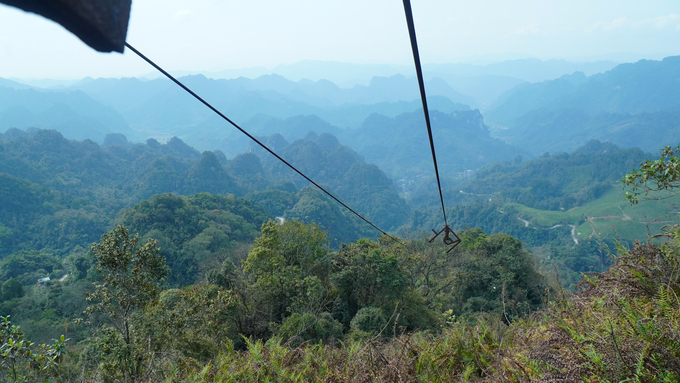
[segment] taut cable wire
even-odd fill
[[[397,238],[387,233],[355,211],[321,186],[285,160],[231,120],[210,104],[162,68],[139,51],[126,42],[125,45],[128,48],[179,86],[210,109],[232,125],[252,140],[268,152],[315,186],[342,206],[371,226],[383,234],[400,243]]]
[[[436,155],[427,103],[423,77],[417,42],[415,29],[411,7],[410,0],[403,0],[404,8],[408,26],[412,50],[414,58],[416,70],[420,91],[423,108],[429,139],[434,166],[437,182],[445,225],[447,228],[448,226],[441,185]]]
[[[444,228],[438,232],[433,229],[434,237],[430,239],[430,243],[441,234],[444,233],[443,242],[447,245],[452,246],[447,252],[451,252],[461,241],[458,235],[452,230],[448,224],[441,185],[431,126],[425,91],[424,82],[419,54],[417,45],[417,41],[410,0],[403,0],[405,14],[408,26],[411,44],[416,70],[424,113],[429,139],[440,199],[443,216],[445,223]],[[455,239],[451,238],[452,234]]]

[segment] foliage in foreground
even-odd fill
[[[182,288],[160,292],[159,288],[167,269],[154,240],[142,244],[121,225],[106,235],[90,250],[100,279],[88,298],[94,305],[89,308],[93,336],[80,344],[77,370],[82,371],[81,379],[104,382],[179,379],[199,367],[217,366],[223,358],[244,358],[258,350],[321,350],[337,362],[356,359],[357,366],[334,374],[360,377],[367,373],[362,362],[369,354],[387,360],[385,355],[400,355],[384,347],[412,336],[414,348],[426,353],[430,343],[447,339],[440,334],[443,325],[466,342],[458,346],[463,354],[472,348],[477,333],[486,342],[492,329],[484,324],[470,325],[478,315],[486,315],[494,325],[493,331],[500,331],[510,322],[523,317],[543,306],[547,286],[544,278],[536,271],[531,255],[522,249],[521,243],[508,235],[487,235],[478,229],[459,232],[463,243],[448,255],[442,244],[416,240],[403,243],[382,238],[378,241],[363,239],[332,252],[325,234],[318,226],[289,221],[281,225],[270,221],[262,226],[262,236],[256,240],[244,261],[237,266],[236,259],[226,259],[220,268],[208,271],[206,281]],[[486,368],[491,359],[483,357],[482,368]],[[437,368],[424,366],[434,374],[439,373]],[[450,352],[442,345],[442,355]],[[242,377],[252,374],[244,370]],[[476,359],[466,356],[460,360]]]
[[[391,339],[377,337],[345,342],[340,347],[309,343],[292,348],[277,337],[266,342],[249,340],[245,353],[225,349],[216,360],[206,364],[185,364],[169,378],[173,381],[208,382],[274,381],[367,382],[417,381],[439,382],[466,381],[552,382],[557,381],[619,382],[624,381],[653,382],[673,382],[680,378],[680,257],[680,228],[675,228],[669,235],[671,241],[663,245],[643,244],[619,256],[609,271],[589,278],[582,285],[583,290],[572,295],[560,295],[550,303],[550,307],[525,319],[517,320],[508,325],[496,316],[481,315],[470,321],[462,321],[450,316],[438,334],[419,332],[399,335]]]
[[[216,354],[207,359],[177,355],[160,375],[146,376],[153,381],[220,382],[270,381],[275,382],[372,382],[417,381],[445,382],[458,381],[504,381],[515,382],[582,381],[617,382],[621,381],[670,382],[679,380],[680,366],[680,226],[667,231],[668,242],[660,245],[642,243],[618,256],[609,271],[586,278],[580,291],[571,295],[564,293],[551,298],[549,307],[524,319],[516,319],[509,324],[497,315],[481,314],[462,320],[450,311],[444,312],[440,321],[441,331],[419,331],[401,334],[399,326],[383,326],[378,334],[362,339],[348,339],[337,344],[307,341],[295,346],[280,336],[259,340],[247,339],[244,352],[236,350],[232,341],[223,342]],[[161,297],[157,305],[174,308],[174,316],[189,317],[188,313],[215,306],[201,303],[200,297],[215,295],[202,290],[192,299],[189,291],[168,290]],[[184,328],[196,328],[188,320],[175,327],[176,335]],[[205,314],[197,322],[218,317],[219,313],[202,310]],[[150,311],[148,316],[163,310],[159,307]],[[156,354],[168,355],[171,347]]]
[[[4,382],[52,381],[61,377],[60,364],[66,352],[66,344],[67,340],[63,335],[58,339],[54,339],[54,344],[50,345],[42,344],[38,346],[26,339],[20,328],[10,322],[9,317],[1,317],[0,322],[0,376]]]
[[[79,379],[54,373],[54,379],[73,381],[330,381],[621,381],[668,382],[680,379],[680,226],[668,228],[664,244],[638,244],[630,251],[621,250],[608,272],[587,276],[578,293],[554,295],[534,268],[530,257],[517,240],[507,235],[488,236],[478,229],[461,232],[462,244],[449,255],[422,240],[405,243],[361,240],[332,252],[323,232],[316,226],[292,222],[279,225],[269,221],[242,264],[227,258],[220,268],[208,271],[206,282],[157,294],[161,278],[147,286],[152,293],[120,314],[121,301],[116,298],[116,274],[127,291],[143,285],[146,266],[131,261],[118,271],[118,264],[146,252],[155,269],[166,269],[153,240],[139,247],[120,226],[92,248],[96,265],[103,274],[94,296],[104,323],[122,319],[123,327],[101,326],[96,336],[75,348],[79,362],[66,364],[68,371],[81,371]],[[27,372],[40,364],[27,359],[18,367]],[[8,286],[8,292],[17,299],[22,294]]]
[[[307,344],[294,348],[282,343],[280,338],[273,338],[266,342],[248,342],[248,352],[226,351],[212,363],[205,365],[191,365],[171,377],[172,381],[219,382],[276,381],[297,382],[383,382],[408,381],[448,382],[479,377],[491,369],[494,356],[506,334],[507,327],[498,320],[491,320],[492,325],[482,322],[472,326],[459,322],[450,324],[438,337],[421,332],[399,336],[387,342],[382,341],[376,337],[365,340],[348,341],[339,347],[320,344]]]
[[[581,291],[570,295],[563,293],[552,299],[547,308],[525,319],[517,319],[507,325],[497,317],[479,315],[464,321],[449,317],[441,334],[431,335],[420,332],[400,336],[382,343],[378,337],[344,344],[342,348],[309,344],[293,349],[271,340],[267,343],[249,343],[247,351],[242,353],[226,352],[215,362],[195,368],[193,372],[177,375],[173,379],[197,382],[220,381],[375,381],[526,381],[549,382],[561,381],[616,382],[671,382],[680,380],[680,226],[675,225],[656,237],[664,237],[667,241],[661,244],[637,244],[630,250],[621,249],[607,272],[587,276],[580,285]],[[653,164],[643,163],[640,170],[623,179],[625,184],[648,190],[668,190],[678,186],[677,158],[671,148],[665,148],[661,159]],[[629,198],[635,204],[638,193]]]
[[[644,193],[645,198],[653,198],[649,194],[655,195],[655,192],[673,190],[680,187],[680,159],[678,156],[680,153],[680,146],[674,149],[667,145],[661,152],[661,158],[653,161],[648,160],[640,164],[640,170],[634,170],[629,174],[625,175],[622,181],[625,185],[631,187],[631,192],[627,192],[626,196],[629,201],[634,204],[638,204],[640,194]],[[670,195],[677,194],[677,192]],[[668,198],[669,196],[663,197]]]

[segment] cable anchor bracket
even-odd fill
[[[457,245],[461,243],[462,241],[454,231],[446,224],[443,229],[438,232],[433,229],[432,230],[435,235],[429,241],[430,243],[434,241],[440,234],[444,233],[443,243],[447,245],[452,247],[446,252],[447,254],[454,249]],[[451,233],[455,239],[455,240],[450,237]]]

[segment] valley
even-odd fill
[[[427,134],[414,78],[395,73],[343,88],[325,79],[292,81],[278,74],[227,79],[190,75],[181,78],[280,156],[389,235],[381,234],[258,146],[231,129],[164,79],[88,79],[54,88],[41,88],[6,79],[0,82],[0,315],[11,319],[27,337],[43,343],[67,333],[75,354],[65,364],[76,371],[93,371],[120,380],[125,369],[109,367],[123,358],[105,350],[125,344],[145,363],[166,363],[155,376],[172,376],[169,367],[192,361],[186,372],[267,349],[285,353],[343,350],[346,343],[363,353],[371,346],[395,358],[394,342],[421,342],[420,338],[469,340],[467,333],[488,325],[500,329],[523,328],[534,312],[546,312],[570,303],[565,294],[581,294],[597,273],[615,273],[650,240],[657,252],[671,252],[675,237],[680,196],[662,191],[631,205],[621,180],[646,161],[655,160],[658,149],[678,143],[674,87],[662,87],[651,101],[646,94],[680,73],[680,61],[670,57],[659,62],[571,64],[535,61],[480,67],[431,67],[427,87],[447,221],[462,241],[455,249],[429,238],[443,225]],[[114,301],[130,294],[107,290],[133,281],[146,293],[127,314]],[[132,330],[129,340],[121,339],[114,325],[123,316]],[[593,73],[561,73],[583,67]],[[126,259],[139,264],[115,268]],[[529,72],[517,69],[517,65],[535,68]],[[154,271],[135,275],[146,266]]]

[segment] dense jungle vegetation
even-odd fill
[[[518,240],[503,234],[489,236],[478,230],[460,232],[463,244],[447,255],[442,244],[416,240],[402,243],[383,237],[377,241],[363,239],[332,250],[324,232],[317,226],[290,221],[281,225],[269,220],[249,250],[207,233],[215,232],[224,219],[211,208],[229,205],[228,198],[201,194],[187,198],[163,194],[139,205],[128,215],[131,228],[174,204],[184,207],[166,216],[171,223],[186,216],[188,210],[202,210],[192,222],[206,222],[204,232],[190,241],[181,241],[185,233],[176,231],[177,225],[158,224],[143,236],[132,236],[123,224],[114,228],[87,252],[70,260],[75,272],[64,279],[45,281],[38,286],[22,284],[36,275],[35,269],[51,267],[52,275],[69,267],[42,253],[17,253],[3,262],[3,314],[22,324],[21,329],[28,339],[45,340],[65,334],[69,351],[60,367],[64,379],[124,380],[161,379],[179,368],[189,374],[195,367],[217,360],[224,351],[242,352],[252,349],[253,342],[276,342],[291,349],[316,344],[333,347],[349,342],[388,342],[393,337],[418,331],[435,336],[440,333],[444,318],[471,321],[481,313],[509,323],[542,307],[553,292],[544,277],[536,271],[534,261]],[[180,258],[171,241],[178,241],[183,249],[193,249],[203,270],[197,270]],[[17,363],[44,363],[47,359],[31,362],[32,356],[15,357]],[[5,334],[7,340],[17,335]],[[209,205],[200,209],[198,203]]]
[[[416,234],[403,235],[398,241],[373,233],[315,189],[310,188],[256,149],[229,160],[219,151],[199,153],[175,137],[166,143],[131,144],[121,135],[108,135],[103,145],[66,140],[57,131],[10,129],[0,137],[0,281],[0,323],[2,374],[6,381],[304,381],[609,380],[672,381],[678,378],[677,289],[678,228],[669,228],[653,242],[628,246],[622,241],[572,243],[567,229],[539,230],[516,218],[523,206],[557,212],[599,199],[625,174],[643,162],[626,180],[641,191],[657,176],[656,190],[674,187],[678,179],[676,153],[667,149],[661,161],[645,162],[645,153],[594,141],[574,153],[494,164],[474,174],[475,183],[451,185],[446,193],[457,202],[450,215],[463,242],[448,254],[446,245]],[[311,134],[290,144],[279,135],[268,136],[268,144],[383,227],[407,234],[438,226],[428,204],[417,204],[428,195],[415,189],[408,201],[398,194],[398,185],[330,134]],[[552,259],[526,250],[551,248]],[[583,271],[605,272],[586,275],[576,288]]]

